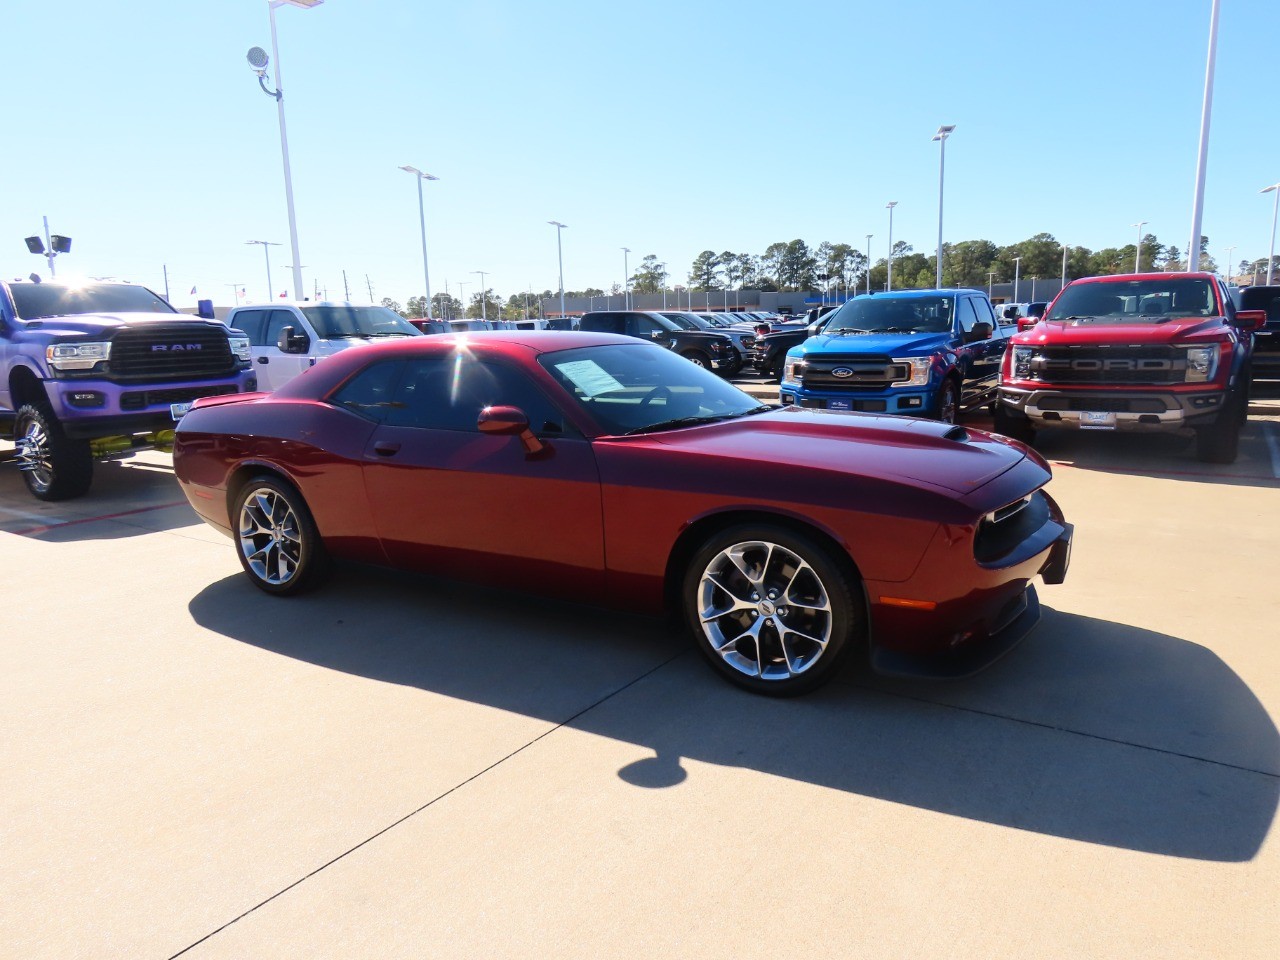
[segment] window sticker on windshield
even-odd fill
[[[580,360],[556,364],[556,368],[590,399],[602,394],[625,389],[622,384],[601,367],[593,360]]]

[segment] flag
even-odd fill
[[[279,293],[279,298],[284,299],[288,298],[287,297],[287,290],[285,291],[281,291],[280,295]]]
[[[190,295],[192,295],[193,296],[197,294],[197,290],[196,286],[191,287]]]
[[[237,291],[237,299],[246,297],[246,288],[242,287]]]

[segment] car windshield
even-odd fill
[[[640,343],[586,347],[544,354],[538,359],[564,389],[609,435],[646,432],[744,416],[770,409],[712,373],[659,346]]]
[[[1068,285],[1045,316],[1045,320],[1081,320],[1128,323],[1136,322],[1157,323],[1176,317],[1206,317],[1219,315],[1210,280],[1203,278],[1172,277],[1134,280],[1079,283]]]
[[[907,333],[948,332],[952,329],[953,298],[944,296],[925,296],[905,298],[874,296],[854,299],[841,306],[829,320],[824,333],[852,333],[903,332]]]
[[[369,338],[389,336],[416,335],[420,332],[406,320],[387,308],[379,306],[305,306],[300,309],[321,339],[334,339],[350,337]]]
[[[144,287],[120,283],[62,284],[43,282],[15,284],[10,286],[17,316],[27,320],[53,317],[101,313],[143,312],[172,314],[177,312],[159,296]]]

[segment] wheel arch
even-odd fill
[[[38,374],[27,365],[19,363],[9,372],[8,385],[12,407],[15,412],[25,403],[48,405],[48,396],[42,381]]]
[[[298,493],[305,503],[306,499],[299,484],[288,472],[277,464],[266,461],[245,461],[237,466],[227,478],[226,491],[226,512],[232,523],[236,522],[234,514],[235,503],[242,489],[256,477],[265,476],[281,481]]]

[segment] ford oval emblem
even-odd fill
[[[833,376],[840,378],[847,378],[852,376],[854,372],[851,368],[845,367],[836,367],[831,371]]]

